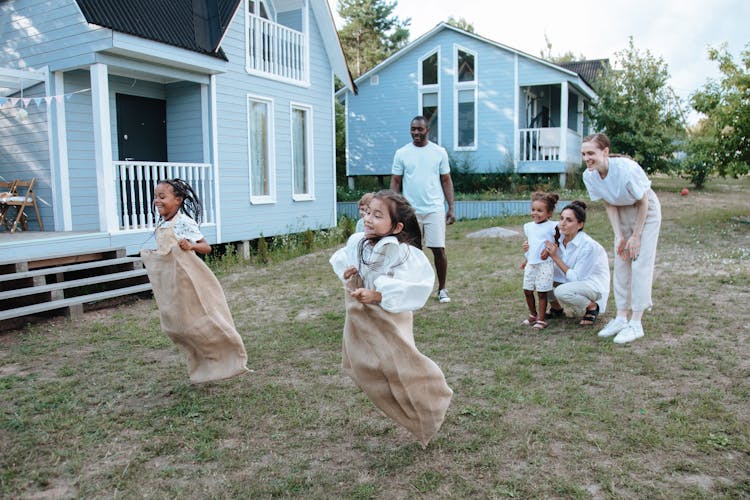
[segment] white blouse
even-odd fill
[[[381,306],[384,310],[395,313],[418,309],[424,306],[434,287],[435,275],[430,262],[421,250],[405,243],[399,243],[394,236],[386,236],[373,245],[366,241],[363,248],[364,258],[368,265],[362,263],[358,256],[360,242],[364,237],[364,233],[355,233],[349,239],[345,247],[336,251],[329,260],[337,276],[344,282],[343,274],[346,269],[352,266],[356,267],[364,282],[364,287],[381,293],[382,297]]]
[[[157,222],[157,228],[172,227],[175,236],[178,241],[184,239],[191,241],[195,243],[200,240],[204,239],[204,235],[200,232],[199,227],[196,221],[187,215],[179,211],[171,220],[167,221],[161,218]]]
[[[565,246],[561,239],[558,254],[561,259],[569,268],[564,275],[559,267],[555,266],[553,281],[560,283],[575,282],[582,282],[587,284],[602,295],[597,302],[601,313],[605,312],[610,288],[610,273],[609,260],[605,249],[585,232],[581,231]]]
[[[621,157],[611,157],[609,161],[609,168],[606,176],[603,180],[597,170],[586,170],[583,174],[583,180],[591,200],[596,201],[603,199],[606,203],[616,206],[628,206],[643,198],[651,186],[651,182],[639,164],[629,158]]]

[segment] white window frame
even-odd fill
[[[454,45],[453,56],[454,91],[453,108],[453,137],[454,151],[476,151],[478,148],[478,77],[479,73],[478,68],[478,56],[477,52],[459,45]],[[473,91],[474,107],[474,146],[459,146],[459,100],[458,96],[460,91]],[[459,51],[466,52],[474,57],[474,80],[469,82],[458,82],[459,72],[458,64],[459,57]]]
[[[311,201],[315,199],[314,184],[314,158],[313,135],[314,126],[313,107],[307,104],[295,102],[290,102],[290,141],[292,162],[291,160],[292,170],[291,175],[292,181],[291,186],[293,201]],[[295,176],[296,170],[294,162],[294,125],[293,116],[295,110],[300,110],[305,112],[305,144],[305,149],[307,161],[305,168],[307,176],[308,186],[308,193],[295,193]]]
[[[269,204],[276,203],[276,171],[275,148],[274,111],[274,100],[271,98],[250,94],[246,94],[246,101],[247,105],[246,114],[246,120],[248,148],[248,163],[250,198],[251,204]],[[266,145],[268,154],[268,172],[269,194],[253,194],[252,171],[252,153],[251,149],[252,145],[251,132],[250,105],[251,101],[262,103],[266,104],[268,112]]]
[[[438,134],[436,138],[436,143],[440,145],[440,137],[443,128],[441,98],[440,84],[441,78],[441,47],[440,46],[428,52],[418,60],[418,92],[417,115],[423,115],[423,100],[425,94],[437,94],[437,108]],[[437,84],[423,85],[423,61],[434,54],[437,54],[437,72],[438,80]]]

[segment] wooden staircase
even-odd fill
[[[110,299],[151,291],[151,285],[140,257],[126,257],[124,248],[98,252],[50,256],[42,258],[9,260],[0,262],[0,330],[17,327],[34,316],[63,314],[69,317],[76,317]]]

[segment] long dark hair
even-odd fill
[[[359,244],[358,255],[361,263],[367,266],[372,264],[365,259],[364,252],[365,245],[373,245],[385,236],[393,236],[401,243],[406,243],[419,249],[422,249],[422,239],[421,230],[414,210],[405,197],[391,190],[382,190],[375,193],[372,199],[378,199],[383,201],[388,210],[391,221],[391,232],[385,235],[369,238],[363,238]],[[399,223],[403,223],[403,227],[401,231],[397,233],[391,233]]]
[[[182,198],[182,203],[180,204],[179,211],[186,214],[200,224],[203,213],[203,207],[197,195],[191,186],[185,181],[178,178],[166,180],[159,180],[156,184],[167,184],[171,186],[174,192],[175,196]]]
[[[574,200],[564,207],[561,212],[569,209],[573,212],[575,217],[577,221],[585,225],[586,219],[586,211],[587,207],[586,203],[580,200]],[[561,235],[559,229],[558,225],[555,229],[555,242],[559,247],[559,239]],[[578,232],[583,230],[585,226],[582,225]]]

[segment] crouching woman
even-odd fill
[[[554,281],[556,285],[552,293],[550,317],[562,316],[564,308],[578,315],[582,315],[580,325],[594,325],[599,314],[605,312],[610,286],[610,274],[608,257],[604,248],[584,231],[587,207],[585,202],[576,200],[572,202],[560,212],[559,234],[554,242],[547,241],[545,247],[555,266]]]

